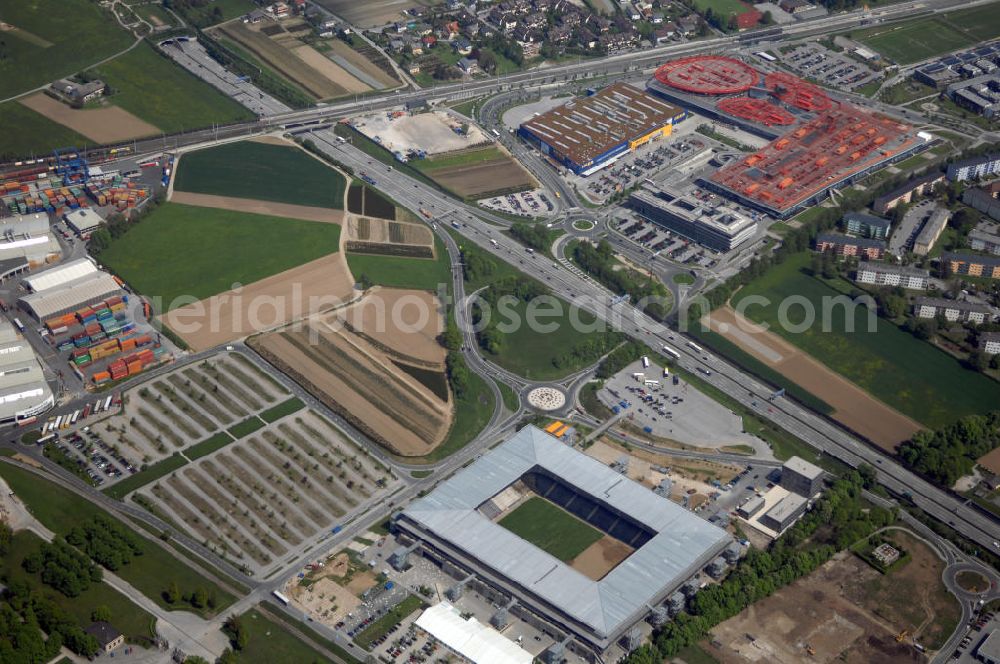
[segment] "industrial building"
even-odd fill
[[[950,300],[939,298],[922,297],[915,299],[913,307],[914,315],[920,318],[934,318],[938,316],[942,316],[949,321],[971,322],[979,324],[992,320],[993,314],[989,307],[962,301]]]
[[[54,396],[45,379],[41,365],[29,343],[15,330],[12,324],[5,319],[0,319],[0,422],[5,423],[24,421],[43,413],[54,405]]]
[[[989,119],[995,118],[1000,111],[1000,73],[987,73],[953,83],[947,86],[947,94],[957,105]]]
[[[850,212],[845,214],[842,220],[844,229],[847,233],[863,237],[884,240],[888,238],[891,227],[891,221],[887,219],[858,212]]]
[[[538,146],[540,151],[576,174],[585,176],[611,164],[619,157],[653,139],[670,135],[673,125],[686,118],[685,111],[624,83],[616,83],[591,95],[577,98],[521,124],[517,133],[528,142]]]
[[[939,206],[935,206],[924,223],[914,242],[913,254],[922,256],[926,256],[933,247],[946,227],[951,215],[949,210]]]
[[[913,290],[926,290],[930,282],[929,271],[917,268],[878,261],[864,261],[859,264],[855,277],[856,283],[879,286],[898,287]]]
[[[737,514],[742,518],[749,519],[758,513],[764,507],[765,503],[763,497],[754,495],[749,498],[737,507]]]
[[[809,499],[796,493],[790,493],[779,501],[759,519],[761,525],[779,534],[783,532],[805,513]]]
[[[33,268],[45,264],[61,256],[61,248],[51,232],[47,215],[43,213],[32,214],[21,215],[0,219],[0,264],[9,262],[10,266],[21,265]]]
[[[958,161],[948,165],[946,173],[947,179],[953,181],[965,181],[980,177],[986,177],[1000,173],[1000,153],[996,154],[980,156]]]
[[[844,104],[840,104],[820,111],[812,120],[790,131],[761,149],[726,166],[703,181],[707,187],[731,197],[745,205],[782,219],[787,219],[809,205],[817,204],[831,190],[850,184],[867,175],[926,148],[934,138],[929,134],[916,131],[911,127],[886,116]],[[818,97],[808,97],[810,103],[816,104]],[[794,105],[794,98],[790,93],[785,96]]]
[[[533,660],[532,655],[491,627],[481,623],[473,617],[465,619],[456,608],[447,602],[441,602],[426,609],[415,622],[417,628],[428,634],[445,647],[455,657],[460,661],[476,664],[531,664]]]
[[[906,182],[901,186],[875,199],[873,203],[873,210],[879,214],[883,214],[900,204],[910,203],[914,197],[930,193],[937,184],[945,181],[945,173],[935,172]]]
[[[24,283],[31,293],[20,298],[19,302],[22,307],[40,321],[71,312],[106,299],[121,292],[120,286],[112,276],[98,269],[90,258],[82,258],[41,272],[31,277],[25,278]]]
[[[943,253],[941,258],[949,274],[956,274],[997,279],[1000,278],[1000,257],[952,253]]]
[[[754,237],[757,227],[756,221],[723,204],[710,204],[666,187],[647,181],[630,196],[629,205],[641,215],[655,223],[714,250],[725,252],[733,249]]]
[[[1000,630],[993,630],[979,645],[976,649],[976,657],[982,662],[986,664],[1000,664]]]
[[[90,208],[79,208],[64,215],[64,220],[68,227],[81,238],[87,236],[91,233],[99,228],[105,221],[98,212]]]
[[[780,481],[780,486],[794,493],[807,498],[815,496],[822,489],[822,479],[824,472],[821,468],[797,456],[793,456],[783,463]]]
[[[731,544],[731,536],[669,500],[615,472],[601,462],[564,445],[537,428],[529,425],[448,479],[393,518],[393,529],[403,541],[412,540],[426,555],[462,575],[470,575],[496,593],[517,600],[519,608],[578,641],[588,649],[600,653],[615,643]],[[528,487],[533,493],[557,505],[611,537],[629,545],[635,551],[596,581],[495,522],[502,512],[495,500],[514,485]]]
[[[886,249],[886,243],[882,240],[863,238],[858,238],[836,233],[822,233],[816,236],[816,250],[820,252],[831,251],[842,257],[859,256],[864,256],[871,260],[877,260],[884,257]]]

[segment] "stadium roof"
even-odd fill
[[[463,619],[456,608],[446,602],[442,602],[425,610],[415,622],[418,627],[426,631],[449,648],[475,664],[531,664],[533,656],[503,636],[498,631],[480,623],[475,618]]]
[[[98,272],[96,265],[90,260],[86,258],[81,258],[41,272],[24,280],[30,290],[37,293]]]
[[[588,456],[566,446],[533,426],[526,427],[471,465],[437,486],[430,494],[412,503],[402,515],[507,579],[593,631],[605,641],[635,621],[653,605],[709,562],[731,539],[726,532]],[[530,471],[541,469],[651,530],[655,535],[597,582],[484,516],[477,508]]]
[[[57,286],[21,297],[21,302],[28,307],[37,318],[41,320],[91,304],[119,292],[120,288],[111,276],[106,273],[98,271],[97,272],[71,281],[61,283]]]

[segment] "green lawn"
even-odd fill
[[[163,598],[162,594],[172,582],[176,582],[182,593],[188,595],[200,586],[216,596],[216,608],[201,611],[206,615],[213,615],[236,601],[234,597],[220,588],[213,582],[179,560],[155,543],[135,533],[142,543],[143,553],[118,571],[118,575],[156,603],[167,609],[192,610],[187,604],[170,605]],[[64,535],[77,525],[98,515],[116,519],[94,504],[69,491],[24,470],[0,463],[0,474],[15,493],[41,523],[57,534]]]
[[[451,282],[451,271],[448,253],[442,241],[435,236],[436,259],[389,256],[347,252],[348,265],[355,280],[361,281],[363,276],[373,284],[393,288],[404,288],[422,290],[438,291],[439,284],[445,284],[449,289]]]
[[[295,146],[283,146],[250,141],[242,141],[188,153],[181,158],[176,175],[174,190],[262,200],[336,209],[343,209],[346,180],[338,172]]]
[[[153,18],[158,19],[163,25],[173,25],[176,21],[171,14],[164,9],[161,4],[146,4],[133,7],[134,11],[141,17],[145,19],[156,28],[157,25]]]
[[[520,407],[519,396],[511,387],[504,383],[498,381],[497,384],[502,396],[505,407],[512,412],[517,412]]]
[[[340,229],[338,225],[168,203],[161,206],[100,254],[100,260],[143,294],[162,298],[161,312],[184,303],[175,299],[187,295],[187,302],[199,300],[230,289],[234,283],[248,284],[338,251]]]
[[[53,149],[68,146],[83,147],[91,141],[74,131],[45,117],[14,100],[0,105],[0,127],[10,128],[17,127],[16,131],[0,131],[0,158],[30,158],[40,154],[50,154]]]
[[[284,626],[267,618],[256,609],[252,609],[240,616],[241,625],[248,635],[247,645],[239,653],[237,660],[240,664],[269,664],[277,662],[294,662],[300,664],[306,664],[324,662],[326,658],[303,642],[294,637]]]
[[[114,103],[167,133],[176,132],[209,126],[213,123],[227,123],[251,119],[255,116],[248,110],[158,52],[149,43],[144,43],[128,53],[96,68],[92,72],[110,85],[116,91],[108,98]]]
[[[730,13],[741,14],[753,8],[735,0],[694,0],[695,7],[702,15],[707,9],[711,8],[714,13],[727,17]]]
[[[247,436],[264,427],[265,423],[257,416],[252,416],[228,429],[228,433],[235,438],[241,438]]]
[[[695,283],[695,278],[690,273],[684,272],[673,275],[672,280],[675,284],[684,285],[689,285]]]
[[[154,634],[153,629],[155,618],[104,582],[91,584],[90,588],[75,598],[69,598],[42,582],[40,573],[28,574],[22,567],[23,559],[35,551],[43,540],[31,531],[21,530],[14,533],[9,553],[0,559],[0,576],[6,584],[18,579],[26,581],[32,589],[40,592],[73,617],[83,629],[90,625],[92,611],[102,605],[110,610],[113,625],[130,639],[150,639]]]
[[[0,2],[0,20],[16,28],[2,33],[3,46],[0,61],[0,98],[22,93],[60,78],[72,75],[84,68],[126,48],[134,41],[131,35],[119,26],[110,13],[101,9],[96,2],[89,0],[32,0]]]
[[[266,422],[271,423],[281,418],[296,412],[304,407],[304,403],[296,397],[291,397],[288,400],[277,405],[260,413],[260,418]]]
[[[603,533],[557,506],[540,497],[533,496],[500,520],[498,524],[564,562],[571,561],[590,546],[604,537]]]
[[[111,497],[120,500],[129,493],[172,472],[186,464],[187,460],[176,452],[170,456],[133,475],[129,476],[101,491]]]
[[[930,17],[924,17],[905,22],[876,26],[864,30],[851,32],[851,37],[867,45],[899,64],[907,64],[923,60],[964,48],[980,41],[997,37],[1000,33],[1000,14],[993,5],[986,6]]]
[[[1000,36],[1000,13],[995,5],[988,4],[979,7],[947,13],[941,17],[947,23],[964,32],[976,41],[982,41],[994,39]]]
[[[407,463],[435,463],[446,458],[461,449],[470,442],[484,429],[494,411],[495,405],[490,389],[484,379],[478,375],[470,372],[469,383],[466,393],[455,402],[455,416],[450,430],[444,441],[428,455],[418,458],[406,458]]]
[[[384,635],[393,627],[415,611],[421,608],[424,604],[418,597],[410,595],[381,618],[375,621],[354,638],[355,643],[364,649],[369,650],[373,641]]]
[[[805,273],[811,258],[807,251],[791,258],[739,291],[734,305],[751,295],[764,296],[771,301],[765,306],[750,305],[745,314],[757,323],[768,323],[773,331],[899,411],[932,428],[937,428],[967,414],[988,412],[1000,402],[1000,384],[978,373],[965,369],[954,358],[905,332],[879,317],[875,333],[868,332],[867,308],[856,307],[848,314],[843,306],[834,306],[828,319],[829,332],[822,332],[823,298],[841,295],[838,291]],[[786,330],[779,324],[777,312],[782,301],[793,296],[807,299],[815,308],[816,322],[799,334]],[[794,324],[802,322],[802,307],[796,305],[788,309],[789,322]],[[845,331],[848,318],[854,322],[854,332]],[[843,286],[850,291],[851,286],[845,282]]]
[[[230,444],[234,439],[228,432],[220,431],[206,439],[184,450],[184,456],[192,461],[208,455]]]
[[[216,24],[245,14],[258,8],[251,0],[212,0],[212,2],[191,2],[182,4],[190,7],[185,9],[182,14],[199,27],[203,27]],[[217,8],[221,16],[212,14]]]
[[[506,155],[493,145],[484,148],[424,159],[419,159],[409,162],[417,169],[432,176],[433,171],[461,166],[470,166],[488,162],[507,159]]]

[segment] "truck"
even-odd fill
[[[669,346],[665,345],[662,348],[663,351],[675,359],[680,361],[680,354],[675,350]]]
[[[690,341],[686,343],[689,347],[700,353],[704,351],[703,350],[702,347],[691,341]]]
[[[70,421],[70,425],[75,424],[78,420],[80,414],[80,410],[76,410],[72,415]]]
[[[377,184],[375,180],[370,175],[363,171],[360,174],[363,181],[373,186]]]
[[[18,318],[14,318],[14,323],[18,330],[19,331],[23,333],[25,329],[24,325],[21,322]]]
[[[491,245],[495,247],[499,247],[498,241],[496,239],[492,238],[490,240]]]
[[[419,210],[420,214],[426,218],[428,220],[433,218],[432,214],[427,210],[421,207]]]
[[[644,368],[649,368],[650,364],[650,362],[648,356],[642,356],[642,363]]]

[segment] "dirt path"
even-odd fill
[[[42,92],[20,99],[21,104],[55,122],[71,129],[97,143],[112,143],[161,133],[160,129],[119,107],[111,105],[102,108],[74,109]]]
[[[760,361],[776,370],[801,387],[834,407],[833,417],[887,451],[893,452],[898,445],[923,428],[919,423],[882,402],[861,388],[778,336],[741,317],[728,306],[712,312],[709,322],[711,329],[723,336]]]

